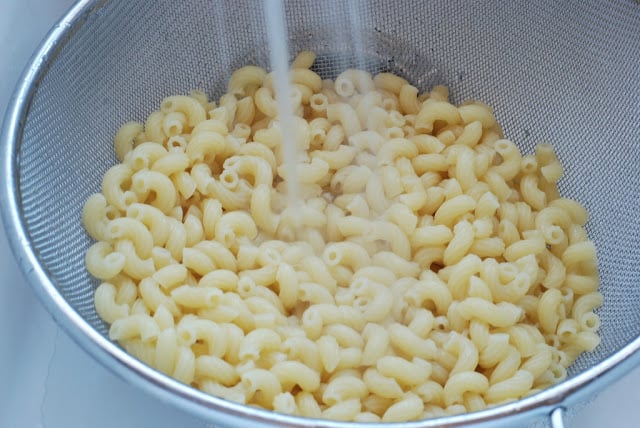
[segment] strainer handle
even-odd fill
[[[562,407],[556,407],[550,414],[550,423],[552,428],[565,428],[564,421],[564,417],[565,409]]]

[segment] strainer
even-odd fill
[[[289,0],[286,5],[291,54],[306,48],[318,52],[317,72],[331,78],[347,67],[358,66],[373,72],[390,71],[403,76],[423,90],[440,83],[449,85],[455,103],[472,97],[492,104],[507,136],[529,153],[538,141],[552,142],[567,170],[560,191],[584,204],[591,214],[587,232],[597,245],[604,303],[600,310],[602,343],[594,352],[582,355],[570,369],[567,381],[533,396],[481,412],[401,424],[405,427],[461,426],[470,423],[512,426],[549,417],[560,427],[564,410],[581,402],[640,362],[640,221],[640,60],[640,4],[632,0],[451,1],[315,1]],[[116,160],[112,151],[112,136],[121,124],[130,119],[143,120],[165,96],[200,88],[215,98],[222,94],[231,71],[249,63],[269,67],[265,25],[261,1],[111,1],[80,0],[51,32],[21,79],[6,118],[1,148],[0,202],[8,237],[23,272],[47,308],[79,344],[109,368],[136,385],[221,427],[235,425],[336,428],[344,423],[290,417],[225,401],[174,381],[134,359],[106,337],[107,327],[96,314],[92,294],[97,283],[85,272],[84,255],[90,243],[80,223],[81,206],[90,194],[99,190],[102,175]]]

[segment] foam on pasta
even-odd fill
[[[316,55],[303,51],[292,64],[293,129],[299,157],[296,167],[302,201],[293,207],[286,196],[286,172],[271,73],[251,65],[233,72],[225,95],[215,104],[201,92],[167,97],[145,123],[127,122],[116,134],[114,145],[119,162],[105,174],[101,192],[90,196],[83,209],[83,224],[95,241],[85,256],[88,271],[102,281],[95,293],[96,311],[110,326],[109,336],[132,354],[171,377],[219,397],[294,415],[352,421],[403,421],[477,410],[532,394],[566,378],[566,369],[577,356],[598,346],[599,317],[593,312],[600,304],[595,246],[584,232],[588,214],[578,202],[560,196],[556,184],[563,170],[550,145],[541,143],[532,154],[523,155],[514,143],[505,139],[490,107],[476,100],[453,106],[443,85],[422,94],[407,81],[393,74],[346,70],[333,81],[323,79],[310,69]]]

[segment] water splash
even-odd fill
[[[286,184],[289,206],[293,207],[299,205],[299,188],[296,167],[298,157],[296,143],[293,130],[293,110],[291,102],[291,90],[288,60],[289,56],[287,30],[283,0],[266,0],[263,2],[270,50],[270,61],[274,77],[275,96],[277,104],[278,116],[282,138],[282,150],[286,179]]]

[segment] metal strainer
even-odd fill
[[[552,142],[566,170],[560,192],[585,204],[591,215],[587,231],[598,247],[604,304],[600,310],[602,344],[593,352],[582,356],[571,368],[567,381],[531,397],[477,413],[402,424],[406,427],[458,426],[470,423],[513,425],[550,416],[560,427],[563,409],[577,404],[640,362],[640,161],[640,4],[632,0],[514,1],[320,1],[289,0],[286,4],[291,53],[310,48],[318,53],[317,72],[332,78],[348,66],[362,66],[373,72],[392,71],[405,77],[423,90],[441,82],[449,86],[455,103],[472,97],[492,104],[507,136],[529,153],[539,141]],[[97,315],[92,301],[96,282],[85,271],[84,256],[90,242],[81,225],[80,212],[86,197],[99,190],[102,174],[116,162],[111,139],[119,125],[130,119],[143,120],[165,96],[202,88],[215,98],[221,95],[232,70],[251,63],[268,67],[267,35],[260,0],[217,2],[208,0],[110,1],[82,0],[54,28],[22,78],[6,118],[1,148],[0,202],[8,237],[24,274],[55,318],[86,350],[115,372],[165,401],[174,403],[221,427],[248,423],[261,426],[339,427],[344,423],[289,417],[240,405],[210,396],[170,379],[133,358],[106,337],[107,327]]]

